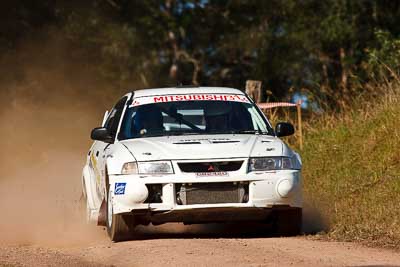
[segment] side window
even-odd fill
[[[115,106],[109,113],[108,117],[104,125],[104,127],[108,129],[109,131],[111,127],[112,122],[113,123],[117,109],[116,111]]]
[[[124,106],[127,100],[127,97],[125,97],[120,100],[117,103],[110,113],[110,114],[105,124],[105,128],[107,128],[108,132],[114,137],[115,137],[118,127],[119,122],[124,108]]]

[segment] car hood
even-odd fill
[[[121,141],[122,144],[130,151],[137,161],[162,160],[197,159],[207,159],[230,158],[246,157],[275,156],[282,156],[284,145],[282,141],[276,137],[264,135],[258,135],[236,134],[234,135],[209,135],[187,136],[172,136],[156,137],[140,138]]]

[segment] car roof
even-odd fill
[[[238,89],[223,87],[194,87],[192,86],[188,87],[183,86],[179,87],[161,88],[135,90],[133,93],[135,98],[137,97],[156,96],[162,95],[179,94],[209,94],[213,93],[222,94],[231,94],[244,95],[244,92]]]

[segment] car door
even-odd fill
[[[99,192],[102,199],[106,190],[106,174],[107,176],[106,169],[106,161],[110,151],[112,151],[113,143],[107,143],[100,141],[96,141],[99,143],[96,147],[95,155],[97,160],[97,167],[100,178],[97,184],[98,186],[98,194]],[[123,97],[125,98],[120,99],[115,106],[111,111],[104,125],[110,135],[115,139],[120,121],[127,99],[127,97]]]

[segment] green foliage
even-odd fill
[[[377,46],[367,50],[368,59],[366,67],[370,73],[376,77],[380,78],[390,76],[392,75],[391,71],[398,71],[400,68],[400,39],[394,38],[390,32],[381,30],[376,30],[375,34]]]
[[[99,78],[115,84],[120,88],[138,84],[144,87],[174,85],[178,82],[228,86],[243,88],[247,79],[263,80],[264,89],[272,92],[271,100],[290,99],[293,93],[304,91],[329,109],[350,105],[355,96],[365,93],[364,86],[370,79],[370,74],[379,72],[383,63],[396,72],[399,67],[397,38],[400,34],[400,1],[309,0],[305,1],[257,1],[253,0],[233,1],[162,0],[152,1],[108,0],[68,1],[31,1],[18,0],[9,2],[3,9],[0,40],[0,50],[4,54],[48,31],[49,36],[57,32],[64,38],[69,53],[84,63],[82,67],[95,69]]]

